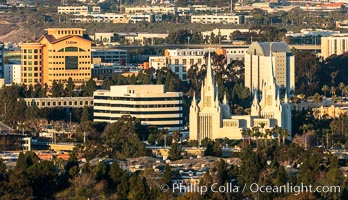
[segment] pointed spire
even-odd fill
[[[275,81],[274,70],[273,65],[272,50],[272,42],[270,42],[270,71],[269,71],[270,73],[268,78],[270,79],[268,79],[269,83],[267,84],[270,84],[275,85]]]
[[[192,107],[196,107],[196,102],[195,91],[193,94],[193,97],[191,105]]]
[[[228,104],[227,99],[227,95],[225,91],[224,95],[223,104],[226,105]]]
[[[289,102],[288,98],[287,91],[285,91],[284,102],[284,103],[288,103]]]
[[[215,107],[219,107],[219,102],[218,95],[217,93],[214,100],[215,106]]]
[[[258,101],[257,92],[255,89],[254,94],[253,105],[258,105]]]
[[[207,77],[206,81],[207,79],[207,83],[204,84],[208,85],[206,84],[212,84],[213,87],[213,76],[211,66],[211,57],[210,53],[211,55],[210,48],[208,54],[208,59],[207,72],[206,79]]]

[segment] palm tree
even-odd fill
[[[303,135],[310,129],[312,128],[312,125],[310,124],[304,124],[298,128],[303,131]]]
[[[285,141],[287,136],[289,136],[289,131],[285,129],[282,129],[281,133],[283,144],[284,145],[285,145]]]
[[[277,133],[278,139],[278,143],[280,146],[280,135],[281,127],[278,127],[277,125],[273,128],[273,132],[276,133]]]
[[[246,136],[250,137],[249,138],[249,145],[250,143],[251,132],[253,132],[248,128],[244,129],[242,129],[241,132],[242,132],[243,140],[245,141]]]
[[[261,128],[261,131],[264,132],[264,128],[266,124],[267,123],[261,122],[259,124]]]
[[[323,85],[322,90],[324,93],[325,98],[326,96],[326,92],[329,91],[329,87],[327,85]]]
[[[336,94],[336,88],[333,86],[331,86],[330,89],[330,91],[332,98],[335,98]]]
[[[343,95],[345,95],[346,96],[348,92],[348,85],[346,85],[343,89],[342,93],[343,91]]]
[[[340,82],[338,86],[338,87],[341,92],[341,96],[343,97],[345,85],[343,82]]]

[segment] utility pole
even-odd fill
[[[164,147],[166,150],[166,136],[168,135],[164,134]]]
[[[233,13],[233,0],[231,0],[231,13]]]
[[[70,117],[70,123],[69,126],[71,130],[71,123],[72,119],[71,121],[72,118],[71,117],[72,113],[71,112],[69,113]]]

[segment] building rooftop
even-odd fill
[[[249,47],[248,52],[253,53],[255,50],[256,55],[263,56],[270,56],[270,42],[253,42]],[[272,42],[272,52],[291,52],[286,43],[282,42]]]

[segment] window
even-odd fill
[[[65,50],[65,52],[78,52],[78,48],[76,47],[66,47]]]
[[[38,49],[34,49],[34,53],[38,53]]]
[[[74,69],[78,69],[78,56],[66,56],[65,59],[65,68],[69,70]]]

